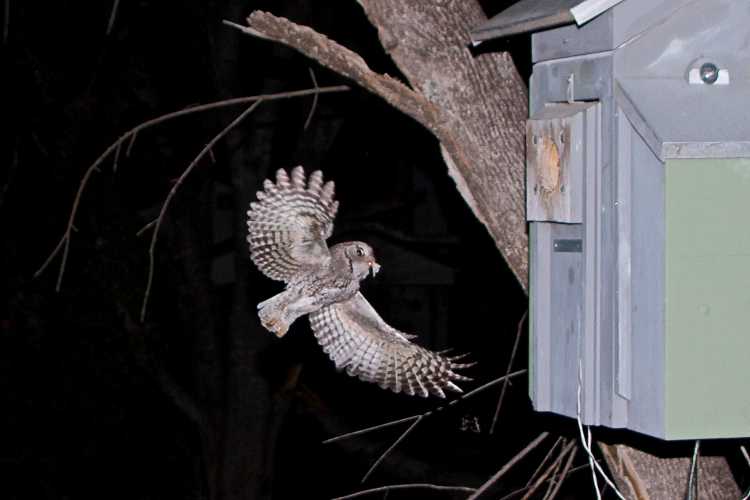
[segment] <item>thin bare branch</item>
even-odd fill
[[[362,478],[361,483],[364,483],[370,476],[381,462],[395,449],[397,445],[401,443],[406,437],[419,423],[424,417],[423,415],[417,418],[399,437],[390,447],[381,454],[379,458],[375,461]]]
[[[128,145],[126,149],[126,157],[130,157],[131,151],[134,146],[137,135],[138,130],[133,130],[131,134],[130,135],[130,139],[128,143]]]
[[[118,141],[115,151],[114,155],[112,172],[116,174],[118,167],[119,159],[122,147],[122,141]]]
[[[127,142],[126,156],[130,155],[138,132],[170,120],[195,113],[256,102],[262,99],[267,101],[279,99],[307,96],[313,94],[339,92],[349,90],[349,86],[339,85],[312,89],[250,96],[230,99],[199,105],[162,115],[142,123],[124,133],[109,146],[86,170],[79,184],[73,203],[65,230],[59,242],[33,276],[37,278],[41,275],[60,252],[68,246],[82,195],[92,174],[99,170],[99,165],[112,154],[115,153],[115,162],[113,168],[117,168],[121,146]],[[56,291],[60,290],[65,268],[65,260],[62,259],[57,278]]]
[[[459,402],[469,398],[494,386],[502,382],[508,378],[513,378],[528,372],[524,369],[498,378],[486,383],[481,386],[476,388],[449,402],[447,404],[421,414],[413,415],[374,426],[369,427],[330,438],[324,441],[325,444],[364,434],[377,430],[424,417],[427,417]]]
[[[116,18],[120,0],[114,0],[113,4],[108,23],[106,34],[108,36],[110,35]]]
[[[195,157],[173,185],[163,203],[159,214],[155,222],[148,253],[149,257],[149,261],[148,278],[141,309],[140,318],[142,322],[145,317],[148,302],[152,288],[155,268],[155,248],[157,241],[160,227],[163,222],[165,214],[170,203],[180,186],[197,165],[202,158],[209,152],[214,145],[251,113],[263,102],[263,98],[255,102],[240,114],[212,139]]]
[[[528,500],[545,481],[549,476],[554,477],[558,472],[563,460],[572,452],[576,444],[574,440],[572,440],[562,449],[558,456],[542,475],[535,482],[522,498],[521,500]]]
[[[467,500],[474,500],[482,495],[510,470],[515,465],[540,444],[549,434],[549,432],[543,432],[512,458],[491,477],[474,492]]]
[[[528,310],[526,310],[518,323],[516,334],[512,350],[506,370],[506,374],[510,373],[515,359],[521,336],[523,324],[526,319],[528,314]],[[489,431],[489,434],[493,434],[495,429],[509,381],[507,378],[503,384]]]
[[[556,477],[553,477],[550,483],[550,486],[554,485],[551,490],[549,488],[543,500],[553,500],[557,495],[563,483],[568,475],[572,471],[571,467],[577,452],[577,448],[571,451],[560,475]]]
[[[55,289],[57,293],[60,291],[68,253],[70,236],[74,228],[74,219],[84,190],[92,174],[99,171],[98,167],[104,159],[116,149],[119,140],[109,146],[101,156],[88,168],[79,184],[65,231],[60,241],[53,251],[38,270],[34,274],[34,278],[38,277],[47,267],[60,250],[64,249]]]
[[[312,119],[317,107],[318,98],[318,94],[316,92],[313,97],[312,105],[304,124],[303,130],[307,130],[308,127]],[[311,79],[313,83],[315,89],[319,88],[317,80],[314,72],[312,68],[308,68]]]
[[[547,486],[547,490],[542,498],[544,500],[551,491],[555,486],[554,478],[556,478],[560,472],[562,465],[562,459],[554,465],[554,468],[551,473],[549,479]],[[520,500],[528,500],[529,497],[525,496]]]
[[[373,431],[413,420],[413,422],[379,458],[375,462],[363,477],[362,482],[365,482],[367,479],[387,455],[391,453],[400,442],[424,419],[448,407],[473,396],[510,378],[523,374],[527,370],[519,370],[519,371],[500,377],[485,384],[447,403],[446,405],[440,406],[424,413],[403,418],[340,435],[323,441],[324,444],[329,443],[364,434]]]
[[[548,452],[532,474],[526,484],[528,488],[533,483],[534,483],[538,476],[538,475],[543,469],[550,457],[552,456],[553,452],[562,441],[563,443],[563,439],[560,435],[553,444]]]
[[[528,485],[521,488],[512,491],[499,499],[500,500],[508,500],[521,494],[528,490],[531,486]],[[586,463],[573,468],[568,471],[568,475],[578,471],[588,469],[589,467],[588,463]],[[557,476],[549,478],[546,481],[548,482],[559,479],[562,475],[557,475]]]
[[[346,439],[352,437],[395,425],[409,421],[418,419],[423,415],[413,415],[408,417],[373,426],[356,431],[340,435],[323,441],[322,444],[327,444]]]
[[[155,218],[142,227],[136,234],[137,237],[139,237],[149,229],[155,225],[158,219],[156,218]]]
[[[346,500],[363,496],[373,493],[386,492],[394,490],[417,489],[425,489],[439,491],[474,492],[476,489],[462,486],[445,486],[423,483],[414,483],[410,484],[404,484],[384,486],[369,489],[360,491],[350,494],[344,496],[336,497],[332,500]]]

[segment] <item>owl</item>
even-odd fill
[[[455,371],[472,365],[456,362],[463,356],[448,357],[421,347],[410,341],[414,336],[399,331],[385,322],[359,291],[361,281],[378,273],[380,267],[370,246],[360,241],[344,242],[328,247],[326,241],[331,235],[339,203],[334,198],[334,182],[324,182],[322,172],[316,170],[307,179],[303,167],[297,166],[289,174],[282,168],[276,172],[276,183],[265,179],[262,191],[257,192],[257,202],[252,202],[248,213],[248,241],[252,260],[259,270],[270,278],[287,283],[284,291],[258,304],[258,316],[263,326],[281,338],[297,318],[306,314],[317,341],[339,370],[393,391],[426,397],[430,394],[445,397],[445,390],[463,392],[454,382],[471,380]]]

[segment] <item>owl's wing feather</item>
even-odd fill
[[[248,213],[248,241],[253,262],[267,277],[287,282],[300,273],[308,273],[314,268],[327,265],[330,259],[330,253],[325,241],[332,233],[334,220],[339,204],[333,199],[335,187],[332,181],[324,184],[322,173],[316,170],[307,179],[303,167],[297,166],[291,172],[291,177],[283,168],[277,171],[275,184],[269,180],[264,181],[264,190],[257,193],[258,202],[253,202]]]
[[[405,334],[387,324],[378,314],[360,292],[349,300],[327,306],[309,315],[310,323],[316,338],[323,349],[334,362],[338,369],[346,369],[347,373],[365,381],[377,383],[380,387],[424,397],[430,394],[445,397],[444,389],[463,392],[453,381],[470,380],[454,371],[473,365],[456,363],[454,358],[449,358],[428,350],[410,342]]]

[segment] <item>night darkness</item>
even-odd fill
[[[129,156],[122,149],[114,172],[112,156],[91,177],[80,201],[60,292],[54,293],[61,255],[36,280],[32,277],[62,237],[79,183],[88,166],[120,135],[148,119],[203,102],[311,88],[311,69],[321,87],[350,83],[295,52],[222,25],[223,18],[239,22],[254,9],[267,10],[312,27],[361,54],[376,72],[399,75],[356,2],[149,0],[121,2],[110,35],[106,35],[112,2],[12,1],[6,40],[1,49],[5,132],[1,143],[0,204],[2,291],[0,327],[0,499],[183,499],[328,498],[379,485],[420,482],[477,487],[544,429],[574,437],[574,423],[532,414],[523,376],[513,380],[503,405],[497,432],[488,433],[500,386],[425,418],[362,486],[361,476],[409,424],[326,445],[323,439],[435,408],[441,402],[393,394],[338,373],[314,340],[306,320],[298,321],[281,341],[261,328],[254,305],[281,289],[252,266],[245,244],[245,210],[264,179],[280,168],[320,169],[336,183],[340,209],[332,242],[360,239],[372,244],[383,268],[376,279],[365,281],[363,292],[389,324],[418,335],[422,346],[471,353],[469,390],[504,374],[526,299],[484,227],[477,221],[450,180],[433,136],[380,99],[357,88],[319,96],[309,127],[303,128],[313,101],[312,96],[266,102],[216,145],[179,188],[167,212],[156,245],[154,282],[144,323],[138,320],[148,273],[150,232],[135,235],[157,216],[167,193],[200,149],[246,107],[236,106],[187,116],[145,130],[136,136]],[[553,441],[554,437],[493,488],[495,498],[523,486]],[[591,494],[589,471],[573,473],[557,498],[586,498]],[[464,498],[466,493],[394,491],[387,498]],[[522,63],[528,61],[528,37],[497,45]],[[526,368],[525,333],[513,369]]]

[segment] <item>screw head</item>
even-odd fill
[[[719,68],[713,63],[708,62],[701,65],[699,70],[699,74],[702,81],[706,84],[714,84],[718,80],[719,74]]]

